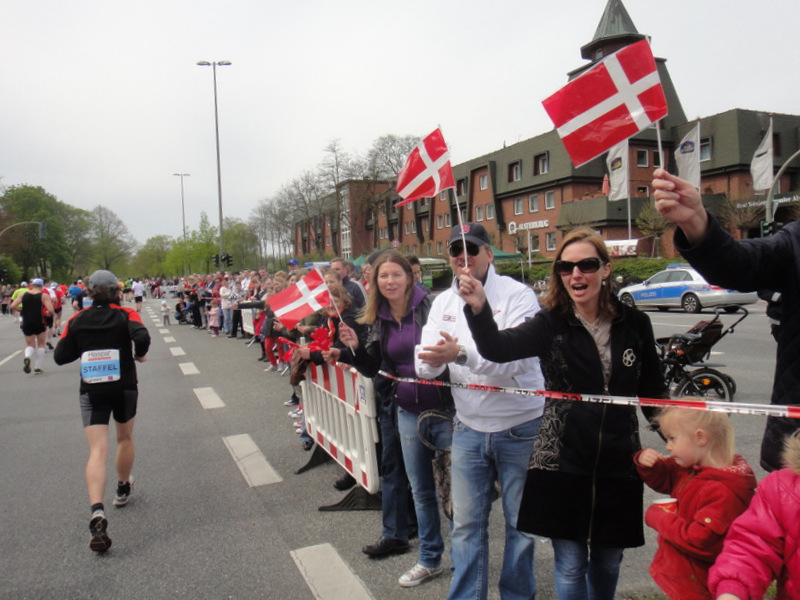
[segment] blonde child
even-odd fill
[[[216,299],[212,299],[209,304],[209,308],[206,312],[208,322],[208,326],[211,331],[212,337],[218,337],[219,333],[220,313],[219,305]]]
[[[162,314],[162,321],[164,326],[170,326],[170,309],[168,305],[166,300],[162,300],[161,303],[160,311]]]
[[[658,492],[670,495],[677,500],[677,507],[666,509],[658,504],[651,505],[645,515],[645,522],[658,532],[658,547],[650,568],[650,574],[668,597],[674,600],[706,600],[712,598],[707,585],[709,569],[722,549],[723,541],[732,521],[746,509],[754,493],[756,480],[751,468],[743,457],[735,454],[733,429],[727,414],[668,406],[658,416],[658,423],[667,443],[668,459],[652,448],[642,449],[634,458],[637,470],[647,485]]]
[[[776,600],[788,600],[800,598],[800,553],[797,548],[800,541],[800,442],[799,432],[786,439],[783,455],[784,468],[771,473],[759,483],[754,499],[748,508],[731,526],[722,551],[709,574],[709,588],[717,600],[742,600],[761,599],[772,581],[777,580]]]

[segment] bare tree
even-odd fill
[[[661,256],[660,245],[662,235],[674,227],[674,225],[660,214],[652,202],[648,202],[640,212],[635,220],[638,230],[645,236],[653,236],[653,256]]]
[[[332,140],[325,149],[327,156],[319,168],[320,180],[330,189],[331,200],[330,219],[332,235],[333,254],[340,255],[339,235],[343,223],[349,227],[350,223],[348,207],[344,206],[344,201],[341,186],[342,181],[351,178],[353,173],[353,166],[350,156],[342,149],[338,140]]]
[[[92,229],[94,240],[94,262],[103,269],[111,270],[114,265],[129,260],[135,252],[137,245],[123,221],[112,211],[106,207],[99,205],[91,211]]]
[[[749,230],[759,228],[761,222],[764,218],[765,210],[763,206],[756,206],[749,202],[732,200],[727,198],[722,201],[721,207],[720,218],[721,223],[729,229],[734,229],[739,231],[742,238],[747,238]]]

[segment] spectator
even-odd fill
[[[407,257],[413,271],[415,285],[427,294],[431,294],[431,289],[427,285],[423,283],[422,278],[422,269],[421,265],[420,260],[417,256],[412,254]]]
[[[523,488],[534,441],[538,432],[544,405],[543,398],[473,390],[453,389],[456,413],[452,443],[452,493],[454,514],[451,552],[454,569],[448,599],[486,599],[488,592],[489,555],[488,540],[488,523],[495,487],[495,479],[499,481],[505,521],[505,549],[499,585],[501,597],[532,598],[537,594],[534,570],[535,538],[518,530],[517,521]],[[534,292],[522,284],[495,272],[489,237],[484,226],[467,222],[464,226],[465,248],[460,227],[453,228],[449,243],[450,264],[456,277],[451,288],[440,294],[433,302],[421,339],[422,353],[417,353],[416,368],[418,376],[427,379],[437,378],[449,367],[451,380],[463,384],[480,384],[541,389],[544,383],[537,359],[533,358],[502,364],[481,358],[463,316],[464,300],[458,296],[459,276],[469,275],[471,280],[483,282],[494,310],[488,317],[496,327],[516,326],[534,317],[539,307]]]
[[[331,269],[337,273],[341,279],[342,284],[352,299],[355,309],[360,309],[366,304],[366,293],[362,286],[356,281],[352,279],[353,271],[353,264],[340,257],[336,257],[330,260]]]
[[[635,407],[552,399],[548,401],[537,440],[534,445],[516,526],[522,531],[551,538],[554,550],[556,591],[560,600],[576,598],[614,599],[624,549],[644,545],[642,518],[643,485],[634,468],[633,455],[641,449]],[[547,309],[513,328],[501,331],[496,315],[505,308],[489,295],[492,288],[482,285],[473,268],[459,274],[459,293],[469,306],[463,310],[479,353],[487,360],[504,362],[539,356],[547,389],[566,393],[603,394],[657,398],[667,397],[667,390],[661,370],[649,317],[638,310],[623,306],[610,292],[608,281],[612,268],[604,240],[590,228],[578,228],[566,235],[557,251],[548,290],[542,300]]]

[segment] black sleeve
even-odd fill
[[[469,305],[464,305],[464,313],[474,341],[481,356],[486,359],[493,362],[502,363],[538,356],[543,352],[545,339],[550,339],[544,333],[544,322],[539,313],[532,319],[527,320],[511,328],[499,331],[490,305],[487,299],[480,314],[474,315]]]
[[[142,323],[128,319],[128,328],[129,334],[134,346],[134,356],[139,357],[145,356],[148,352],[151,340],[148,330]]]

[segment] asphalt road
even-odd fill
[[[160,332],[156,301],[146,301],[143,317],[153,339],[148,362],[139,365],[140,401],[134,436],[136,444],[135,489],[128,507],[111,508],[115,477],[111,460],[106,504],[113,547],[102,556],[88,550],[89,509],[83,477],[87,450],[78,412],[78,365],[55,367],[48,352],[42,376],[22,373],[22,336],[12,318],[0,318],[0,532],[0,598],[7,599],[177,599],[270,598],[293,599],[440,599],[446,597],[450,577],[444,576],[410,591],[399,587],[396,579],[416,562],[416,544],[409,554],[372,562],[361,553],[361,547],[376,540],[380,532],[379,511],[319,512],[318,507],[337,502],[343,495],[331,486],[341,471],[332,461],[299,475],[294,473],[311,457],[300,446],[283,403],[289,396],[288,378],[264,372],[257,348],[247,348],[241,339],[213,338],[191,327],[174,325]],[[737,379],[739,401],[767,403],[774,369],[774,343],[769,334],[762,304],[717,347],[711,360]],[[646,547],[626,551],[618,594],[619,598],[643,598],[658,591],[646,572],[655,547],[655,536],[648,530]],[[272,470],[274,483],[250,486],[225,442],[233,439],[253,441],[253,455],[262,455]],[[763,477],[756,465],[764,417],[734,416],[739,450]],[[540,600],[555,598],[552,580],[552,550],[547,539],[537,545],[536,569]],[[657,336],[687,329],[704,315],[651,312]],[[499,503],[492,513],[490,580],[495,586],[501,564],[503,528]],[[204,409],[195,390],[210,387],[224,406]],[[660,439],[645,430],[644,443],[663,450]],[[192,363],[198,372],[184,375],[185,363]],[[646,503],[657,496],[647,491]],[[495,587],[489,597],[499,598]]]

